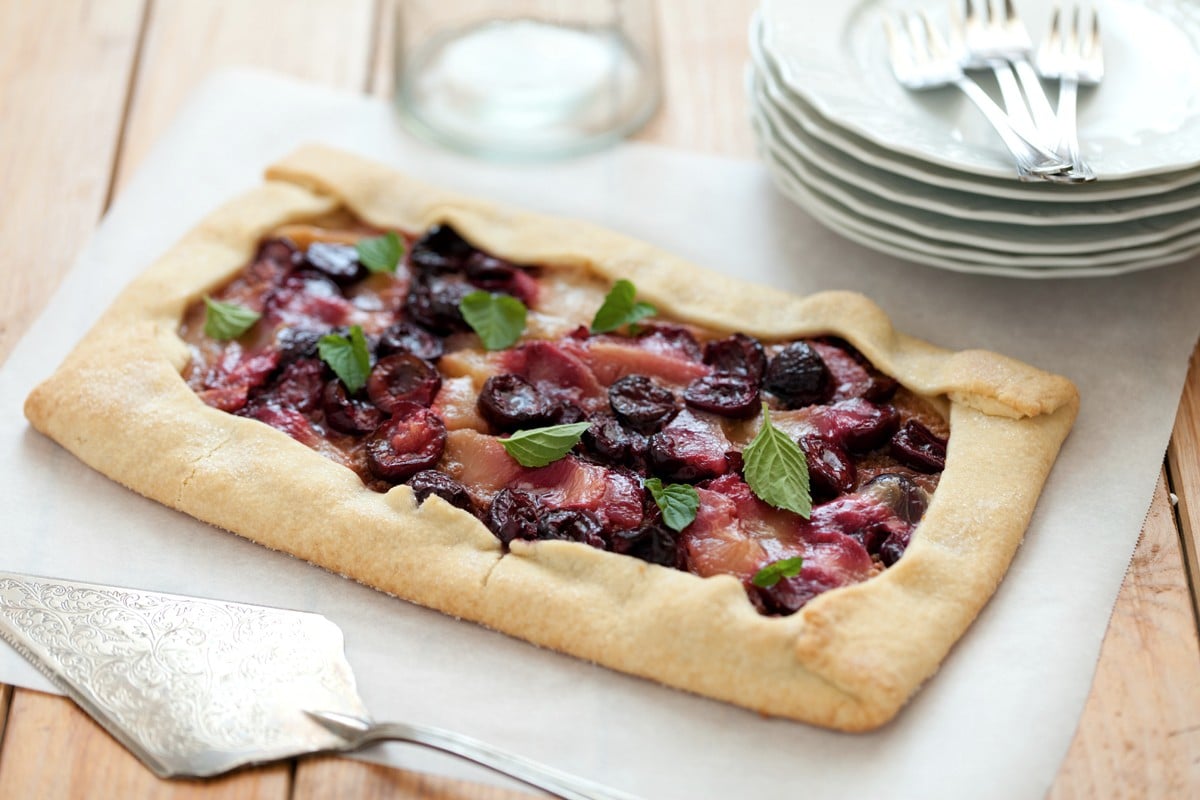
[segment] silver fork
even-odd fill
[[[1000,136],[1013,157],[1021,180],[1031,181],[1068,168],[1069,164],[1050,151],[1033,142],[1014,127],[1005,113],[976,82],[965,75],[956,56],[932,23],[925,11],[902,15],[898,23],[890,17],[884,17],[885,32],[888,40],[891,67],[898,81],[907,88],[917,90],[953,85],[963,92],[981,111]]]
[[[1026,125],[1036,130],[1036,134],[1046,146],[1053,147],[1058,140],[1057,119],[1030,59],[1033,54],[1033,43],[1011,0],[963,0],[965,40],[969,57],[967,68],[992,68],[1007,108],[1017,128]],[[1013,74],[1014,69],[1028,102],[1028,108],[1023,101]],[[1003,3],[1003,17],[998,6]]]
[[[1062,25],[1062,9],[1055,7],[1050,32],[1040,47],[1037,56],[1038,70],[1047,78],[1058,78],[1060,82],[1057,117],[1060,134],[1055,150],[1059,155],[1070,158],[1072,165],[1071,171],[1060,177],[1070,182],[1087,182],[1096,180],[1093,170],[1083,161],[1079,151],[1076,110],[1077,90],[1079,85],[1095,85],[1103,78],[1104,68],[1100,37],[1098,15],[1092,10],[1089,25],[1084,25],[1080,6],[1073,8],[1071,30],[1064,31]]]

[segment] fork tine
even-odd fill
[[[915,13],[904,14],[904,20],[908,38],[908,43],[913,61],[919,65],[927,64],[930,60],[930,52],[927,40],[921,26],[921,21]]]
[[[1064,46],[1062,26],[1062,12],[1060,6],[1055,6],[1053,13],[1050,31],[1047,40],[1047,51],[1055,56],[1061,56]]]
[[[897,29],[895,20],[890,16],[885,16],[883,20],[886,40],[888,44],[889,56],[893,69],[899,77],[911,71],[911,50],[904,37]]]
[[[1072,21],[1067,47],[1069,53],[1073,56],[1078,56],[1081,52],[1081,10],[1079,5],[1076,5],[1073,10]]]
[[[927,12],[922,9],[919,14],[923,27],[926,41],[930,54],[935,58],[946,58],[950,56],[949,45],[937,30]]]
[[[1013,4],[1012,0],[1004,0],[1005,20],[1010,24],[1014,23],[1017,19],[1017,14]]]
[[[1099,14],[1093,9],[1091,22],[1090,31],[1083,45],[1082,52],[1085,59],[1094,59],[1099,57],[1101,53],[1101,44],[1099,22]]]

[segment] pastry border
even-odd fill
[[[1078,410],[1077,392],[1068,380],[985,351],[950,352],[896,332],[883,311],[861,295],[838,291],[798,297],[708,271],[639,241],[588,224],[509,209],[430,187],[365,158],[310,144],[270,167],[267,182],[216,210],[127,288],[51,378],[28,397],[24,412],[33,425],[100,472],[141,494],[217,526],[407,600],[612,668],[765,713],[848,731],[870,730],[890,720],[940,663],[992,595],[1023,536],[1050,468]],[[407,486],[373,493],[353,473],[268,426],[207,407],[180,377],[189,353],[176,332],[187,305],[222,285],[251,258],[259,238],[280,225],[317,218],[343,207],[373,225],[415,232],[448,221],[473,243],[512,261],[584,269],[610,280],[630,278],[644,297],[673,317],[725,331],[740,330],[769,339],[825,334],[843,337],[912,391],[948,405],[952,436],[940,485],[905,557],[878,577],[823,594],[790,618],[761,617],[732,576],[706,578],[567,542],[515,542],[507,554],[481,522],[435,497],[418,506]]]

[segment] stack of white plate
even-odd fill
[[[1102,276],[1178,262],[1200,252],[1200,0],[1110,0],[1098,2],[1107,74],[1099,87],[1081,89],[1079,107],[1081,150],[1099,178],[1094,184],[1019,183],[1001,142],[972,104],[953,87],[914,94],[900,86],[890,73],[882,21],[885,15],[924,6],[937,21],[948,22],[947,4],[941,1],[852,3],[841,0],[765,0],[750,30],[752,58],[747,80],[759,149],[780,189],[821,222],[857,242],[903,258],[959,271],[1027,277]],[[1047,31],[1050,3],[1017,3],[1036,41]],[[1047,82],[1048,95],[1053,103],[1057,86]]]

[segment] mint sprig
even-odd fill
[[[363,332],[360,326],[355,325],[350,328],[349,337],[331,333],[324,336],[318,341],[318,352],[320,357],[334,372],[345,386],[348,392],[352,394],[360,390],[365,384],[370,372],[370,363],[369,352]]]
[[[464,319],[479,336],[486,350],[500,350],[510,347],[517,342],[524,330],[527,313],[525,305],[519,300],[511,295],[490,293],[481,289],[466,295],[460,302],[459,307]]]
[[[753,577],[751,583],[760,588],[771,588],[784,578],[794,577],[800,574],[803,566],[803,559],[800,555],[799,556],[778,560],[768,564],[759,570]]]
[[[697,490],[691,485],[678,483],[664,485],[659,478],[647,478],[644,484],[662,513],[664,523],[673,530],[680,532],[694,521],[699,507],[699,496]]]
[[[784,433],[772,425],[767,405],[763,403],[763,424],[755,438],[743,451],[744,477],[754,494],[770,505],[791,511],[805,518],[810,518],[812,507],[809,476],[806,459],[799,445]]]
[[[524,467],[543,467],[565,456],[579,441],[584,431],[590,427],[590,421],[517,431],[508,438],[499,440],[509,454]]]
[[[381,273],[394,274],[405,251],[404,244],[396,232],[390,231],[382,236],[360,239],[355,245],[360,263],[368,270],[374,273]]]
[[[206,314],[204,331],[207,336],[222,341],[237,338],[247,331],[261,318],[261,314],[241,305],[214,300],[205,295]]]
[[[614,331],[627,325],[632,324],[657,313],[656,307],[648,303],[635,301],[636,289],[633,283],[626,279],[620,279],[613,285],[593,319],[590,329],[592,333],[605,333]]]

